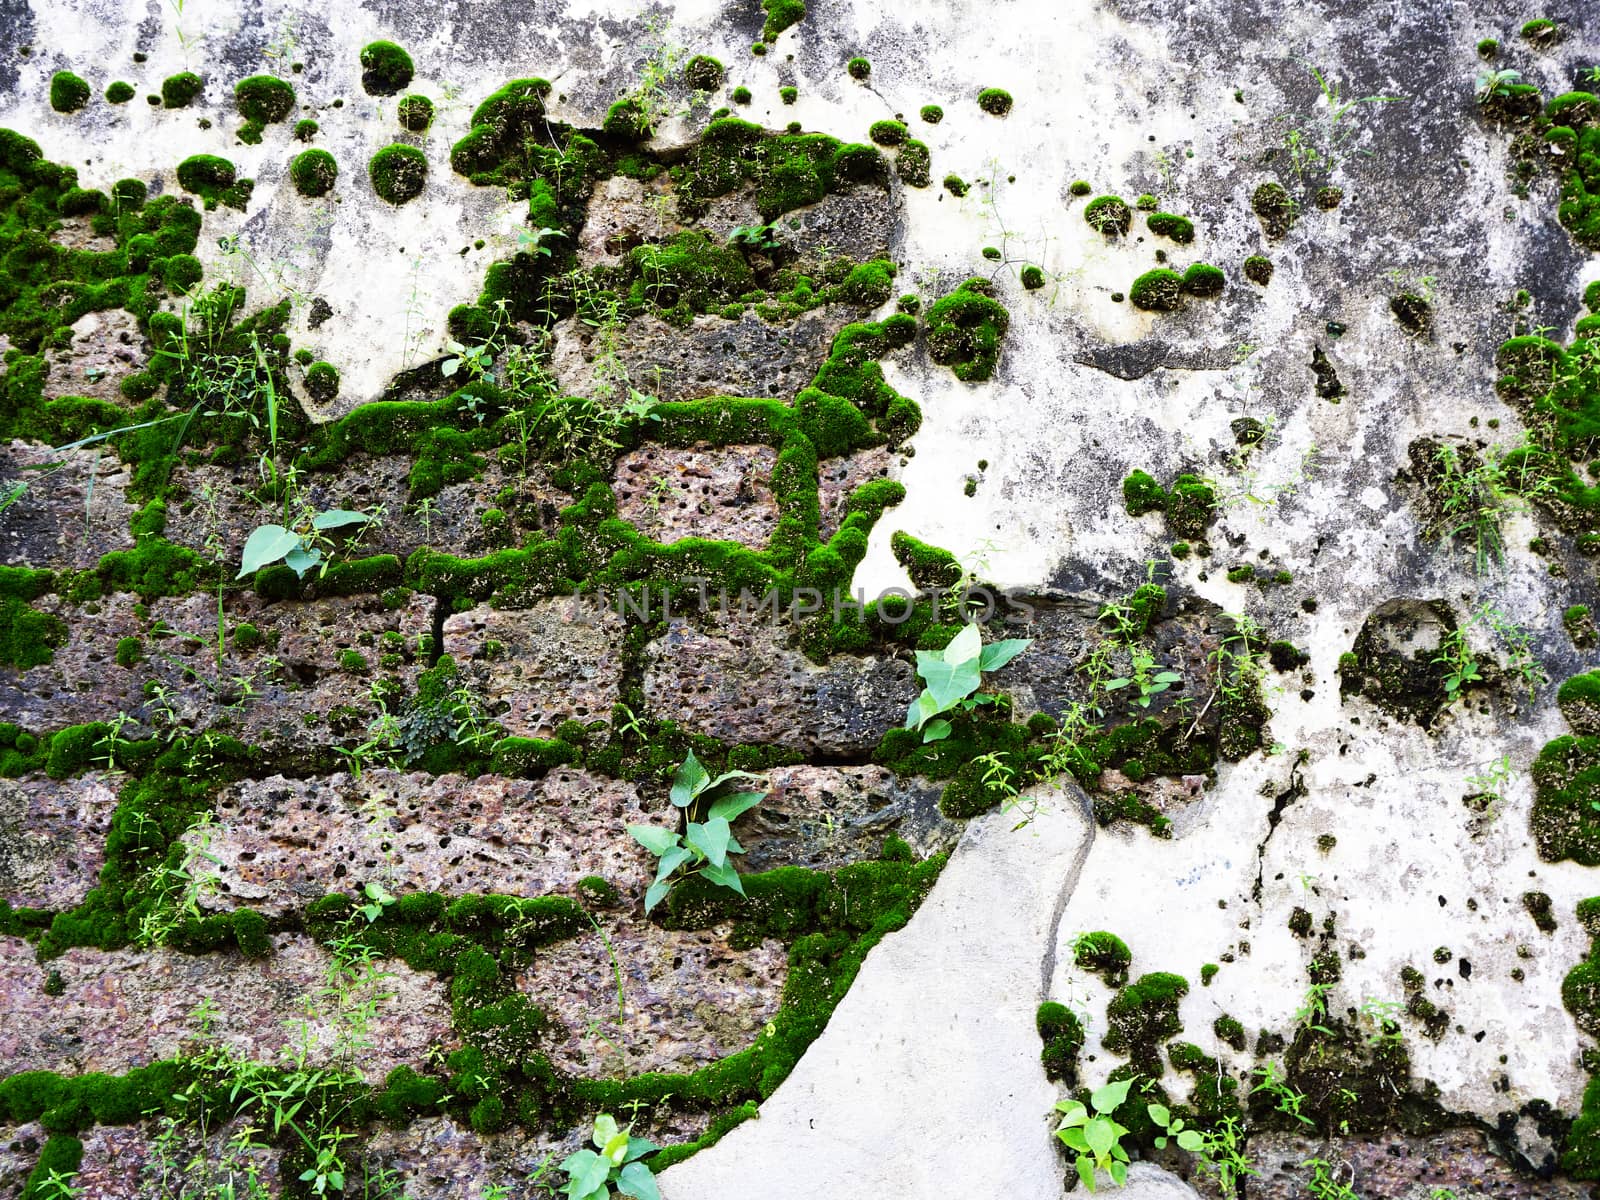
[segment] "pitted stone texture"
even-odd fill
[[[665,636],[650,643],[645,652],[644,694],[648,709],[657,717],[674,720],[686,728],[733,743],[772,743],[808,754],[866,755],[887,729],[901,724],[918,690],[911,665],[898,659],[834,656],[826,666],[817,666],[787,644],[787,626],[760,622],[752,614],[733,614],[722,628],[707,632],[675,618]]]
[[[1492,1197],[1496,1200],[1582,1200],[1590,1195],[1590,1187],[1563,1178],[1543,1179],[1518,1171],[1490,1148],[1483,1133],[1475,1129],[1449,1129],[1433,1135],[1413,1137],[1396,1132],[1338,1140],[1330,1145],[1322,1140],[1275,1132],[1253,1134],[1249,1150],[1261,1173],[1248,1184],[1252,1200],[1314,1200],[1306,1184],[1310,1172],[1300,1164],[1317,1156],[1337,1166],[1337,1176],[1365,1200],[1431,1200],[1437,1189],[1447,1189],[1460,1200]]]
[[[857,185],[829,194],[813,205],[784,214],[773,226],[773,239],[799,256],[798,267],[805,274],[818,275],[824,263],[842,256],[858,261],[888,256],[897,216],[896,206],[886,202],[884,189],[870,185]],[[712,200],[699,224],[724,241],[738,226],[753,226],[763,223],[748,191]]]
[[[552,738],[561,722],[607,720],[620,695],[623,667],[622,654],[623,622],[613,611],[573,596],[542,600],[523,610],[501,610],[483,605],[445,619],[442,652],[453,658],[465,679],[486,700],[509,736]]]
[[[733,320],[716,315],[700,315],[684,330],[650,314],[632,319],[618,336],[619,354],[634,386],[662,401],[681,401],[716,396],[746,396],[789,400],[812,381],[827,356],[835,333],[859,312],[842,306],[830,305],[803,314],[784,324],[770,324],[750,311]],[[551,367],[566,394],[593,395],[595,391],[593,330],[570,319],[555,326],[557,340]]]
[[[301,477],[309,506],[321,510],[337,508],[381,512],[381,520],[364,528],[355,555],[393,554],[403,560],[423,545],[462,557],[477,557],[521,540],[521,535],[554,528],[558,511],[572,499],[553,486],[531,445],[526,470],[518,454],[505,464],[488,454],[477,478],[444,486],[435,497],[413,501],[409,481],[412,458],[396,455],[354,455],[335,471],[309,473]],[[267,517],[251,493],[260,484],[255,475],[213,466],[175,468],[170,501],[178,517],[169,521],[166,536],[176,543],[202,550],[213,535],[219,535],[232,563],[251,531]],[[505,514],[508,522],[497,527],[484,525],[483,514],[493,508]]]
[[[41,445],[15,441],[0,448],[0,494],[9,492],[11,483],[23,482],[28,488],[0,513],[0,563],[59,569],[86,569],[97,564],[104,554],[135,545],[128,524],[136,510],[126,497],[131,475],[113,450],[88,448],[60,453]]]
[[[631,249],[642,244],[670,238],[683,227],[677,219],[675,195],[668,175],[664,174],[649,182],[617,175],[596,185],[589,200],[586,221],[577,238],[580,259],[587,265],[615,265]]]
[[[128,375],[143,368],[150,356],[149,344],[139,330],[137,320],[131,313],[119,308],[87,313],[73,324],[71,348],[49,349],[45,353],[48,370],[42,393],[45,400],[65,396],[86,397],[128,406],[120,391],[121,381]]]
[[[823,460],[819,465],[819,505],[820,509],[819,536],[824,541],[830,539],[843,523],[846,503],[854,490],[865,483],[890,476],[892,457],[885,448],[873,448],[849,456]]]
[[[103,845],[118,798],[115,789],[100,774],[87,774],[64,783],[39,777],[0,781],[0,897],[14,907],[68,909],[80,904],[95,883],[104,860]]]
[[[532,969],[519,978],[519,988],[566,1028],[566,1040],[546,1047],[557,1067],[577,1074],[622,1077],[647,1072],[689,1072],[750,1046],[778,1011],[787,971],[787,955],[782,943],[769,939],[751,949],[737,950],[728,947],[729,926],[690,932],[664,931],[646,922],[624,920],[601,933],[592,931],[539,952]],[[618,989],[611,954],[622,974],[623,1015],[619,1023]]]
[[[953,848],[960,835],[961,823],[948,820],[938,811],[940,788],[915,779],[902,780],[882,767],[818,767],[805,765],[775,768],[767,774],[771,792],[758,807],[739,819],[736,833],[747,854],[740,861],[741,870],[756,871],[789,865],[817,868],[832,868],[877,857],[888,835],[903,837],[921,859]]]
[[[94,1126],[82,1132],[83,1161],[73,1184],[83,1189],[82,1195],[97,1200],[146,1200],[159,1196],[223,1196],[230,1179],[240,1196],[275,1197],[284,1194],[279,1170],[280,1150],[258,1144],[246,1149],[235,1140],[246,1124],[240,1119],[202,1138],[191,1126],[175,1126],[176,1145],[158,1145],[161,1128],[149,1122],[134,1126]],[[251,1140],[258,1143],[268,1140],[268,1133],[258,1130]],[[258,1190],[248,1190],[245,1180],[253,1178]]]
[[[600,874],[630,898],[641,897],[653,874],[653,860],[625,833],[625,825],[653,820],[632,784],[598,778],[581,771],[557,769],[535,782],[487,775],[471,780],[368,768],[357,781],[342,773],[320,780],[291,780],[280,776],[228,786],[216,799],[218,825],[211,830],[206,852],[216,860],[220,902],[254,907],[271,917],[295,911],[330,890],[378,879],[395,892],[436,891],[451,895],[490,892],[524,896],[574,892],[578,879]]]
[[[170,727],[230,729],[245,742],[274,752],[362,740],[380,710],[370,693],[374,678],[394,679],[409,689],[426,663],[418,654],[419,639],[432,633],[433,600],[413,595],[400,607],[389,610],[378,596],[334,597],[294,603],[269,603],[245,591],[224,598],[231,640],[221,663],[216,661],[217,613],[214,593],[154,600],[144,621],[135,614],[136,597],[120,594],[77,606],[52,595],[34,604],[62,618],[70,634],[51,662],[24,672],[0,669],[0,710],[27,729],[47,730],[129,714],[137,720],[121,735],[129,738]],[[253,624],[265,638],[263,646],[244,652],[233,646],[232,633],[241,623]],[[118,641],[126,637],[140,638],[145,659],[128,668],[116,663]],[[368,664],[365,672],[340,665],[340,652],[355,648]],[[381,639],[384,633],[400,634],[399,649],[386,650]],[[398,654],[401,661],[386,668],[380,662],[384,653]],[[153,679],[164,695],[146,696],[145,684]]]
[[[41,1148],[49,1136],[37,1122],[28,1123],[0,1130],[0,1195],[9,1198],[21,1196],[24,1185],[36,1162]]]
[[[255,961],[230,952],[192,956],[160,948],[146,951],[73,948],[48,965],[61,975],[65,990],[55,997],[45,992],[46,969],[36,962],[34,947],[20,939],[0,938],[0,989],[8,1019],[0,1027],[0,1074],[36,1069],[68,1073],[98,1071],[115,1074],[175,1055],[194,1043],[197,1031],[190,1015],[199,1001],[209,998],[218,1010],[210,1037],[238,1055],[268,1062],[300,1040],[299,1022],[326,983],[329,954],[303,935],[274,935],[272,955]],[[368,1081],[379,1080],[397,1064],[418,1064],[430,1045],[454,1042],[444,984],[396,962],[384,963],[385,977],[371,985],[382,999],[375,1019],[383,1035],[352,1064]],[[330,1062],[337,1027],[325,1012],[308,1016],[312,1062]]]
[[[665,543],[688,537],[734,541],[755,549],[765,549],[781,515],[771,490],[771,475],[778,456],[774,448],[764,445],[736,445],[717,448],[703,445],[687,449],[650,444],[621,456],[616,465],[614,484],[619,517],[634,524],[643,535]]]

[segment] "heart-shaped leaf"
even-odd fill
[[[940,718],[928,722],[923,731],[923,740],[924,744],[942,740],[948,737],[952,730],[952,724],[947,720]]]
[[[248,537],[242,552],[241,567],[236,579],[243,578],[254,573],[262,567],[283,559],[286,555],[300,546],[300,537],[281,525],[269,524],[256,528]]]
[[[675,775],[670,790],[670,797],[673,804],[681,808],[689,806],[709,784],[710,777],[691,750]]]
[[[640,844],[657,856],[663,855],[678,844],[679,836],[676,832],[664,828],[648,825],[637,824],[627,826],[627,832]]]
[[[303,578],[306,572],[317,565],[322,559],[322,552],[315,547],[307,548],[302,542],[284,556],[284,563],[296,572],[297,577]]]
[[[721,866],[708,865],[702,869],[701,874],[712,882],[731,889],[744,897],[745,894],[739,874],[732,864],[726,862]]]
[[[1018,654],[1031,645],[1032,639],[1006,639],[983,647],[981,652],[980,665],[983,672],[995,671],[1004,666]]]
[[[711,818],[720,818],[730,822],[758,804],[765,798],[765,794],[760,792],[737,792],[722,797],[713,802],[709,814]]]
[[[619,1133],[619,1127],[614,1117],[609,1114],[602,1113],[596,1117],[592,1134],[592,1140],[594,1145],[601,1148],[603,1154],[607,1143]]]
[[[315,530],[322,531],[354,525],[368,523],[371,519],[370,514],[344,509],[334,509],[321,512],[313,517],[312,525]]]
[[[699,848],[714,868],[725,864],[728,841],[731,834],[728,822],[721,818],[710,818],[704,824],[690,822],[687,828],[686,839]]]
[[[645,897],[645,909],[646,915],[669,894],[673,885],[669,882],[659,881],[652,884],[647,890]]]
[[[640,1162],[630,1162],[621,1170],[617,1183],[619,1193],[640,1200],[662,1200],[653,1175],[648,1167]]]
[[[1091,1104],[1096,1112],[1102,1114],[1109,1113],[1122,1105],[1125,1101],[1133,1080],[1122,1080],[1107,1084],[1091,1094]]]
[[[944,661],[951,665],[958,666],[979,660],[982,652],[981,634],[978,625],[969,623],[965,625],[946,646],[943,652]]]

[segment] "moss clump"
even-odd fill
[[[274,76],[262,74],[248,77],[236,84],[234,89],[235,105],[238,111],[249,122],[265,125],[282,121],[293,109],[296,97],[294,89],[289,83]]]
[[[1154,212],[1147,219],[1147,226],[1153,234],[1167,238],[1180,244],[1190,244],[1194,238],[1194,224],[1189,218],[1179,215],[1161,212]]]
[[[92,93],[89,84],[79,76],[69,71],[62,70],[55,73],[51,79],[49,92],[51,107],[58,113],[71,113],[82,109],[88,102]]]
[[[1096,931],[1082,934],[1075,940],[1073,946],[1075,964],[1078,968],[1101,976],[1108,986],[1116,988],[1126,983],[1132,956],[1127,944],[1116,935],[1105,931]]]
[[[683,69],[682,76],[685,85],[696,91],[709,92],[717,90],[722,86],[725,74],[723,64],[713,57],[705,55],[696,55],[688,60]]]
[[[167,109],[177,109],[187,107],[200,95],[204,87],[204,82],[200,75],[191,72],[181,72],[165,78],[161,86],[161,96],[163,107]]]
[[[958,198],[964,197],[968,190],[968,184],[960,177],[954,174],[949,174],[944,177],[942,184],[945,189]]]
[[[1588,606],[1580,604],[1567,607],[1563,615],[1563,624],[1575,648],[1584,649],[1593,647],[1599,639],[1596,626]]]
[[[1499,43],[1497,39],[1491,38],[1480,39],[1477,45],[1477,52],[1480,57],[1486,60],[1494,58],[1499,49]]]
[[[1006,117],[1013,107],[1013,97],[1006,91],[999,88],[985,88],[978,93],[977,102],[979,107],[985,112],[997,117]]]
[[[990,377],[998,361],[1000,345],[1009,327],[1009,312],[994,297],[994,286],[990,281],[976,277],[966,281],[953,292],[930,306],[925,317],[930,355],[937,364],[950,367],[957,378],[965,382],[980,382]]]
[[[1186,269],[1182,278],[1182,289],[1190,295],[1203,298],[1210,298],[1221,294],[1225,287],[1225,275],[1219,268],[1205,263],[1195,263]]]
[[[1242,267],[1243,273],[1247,280],[1260,286],[1267,286],[1273,277],[1274,269],[1271,260],[1261,255],[1251,255],[1245,259]]]
[[[1019,278],[1024,288],[1030,290],[1038,290],[1046,284],[1046,275],[1042,269],[1033,265],[1027,265],[1022,268]]]
[[[1562,40],[1563,32],[1556,22],[1547,18],[1536,18],[1526,22],[1519,31],[1523,38],[1536,48],[1543,49],[1554,45]]]
[[[323,404],[329,403],[338,396],[340,384],[340,376],[336,367],[326,361],[317,361],[306,369],[305,384],[308,394],[316,401]]]
[[[384,96],[395,95],[409,85],[414,75],[414,63],[407,51],[395,43],[387,40],[378,40],[368,44],[360,51],[359,60],[362,70],[362,86],[369,95]]]
[[[1072,1011],[1059,1003],[1047,1001],[1040,1005],[1036,1013],[1036,1029],[1043,1043],[1040,1059],[1047,1079],[1064,1082],[1069,1088],[1077,1083],[1078,1061],[1085,1039],[1081,1021]]]
[[[1126,1054],[1141,1072],[1157,1078],[1161,1073],[1159,1065],[1160,1047],[1181,1032],[1183,1027],[1179,1014],[1179,1004],[1188,991],[1187,981],[1180,976],[1164,971],[1144,975],[1121,990],[1107,1006],[1108,1029],[1102,1040],[1103,1045],[1114,1052]]]
[[[1166,312],[1173,311],[1182,307],[1185,279],[1169,268],[1154,268],[1135,279],[1129,290],[1129,299],[1135,307],[1145,311]]]
[[[136,93],[134,88],[129,84],[123,81],[116,81],[109,85],[104,94],[106,101],[112,104],[121,104],[126,103],[132,99]]]
[[[1285,188],[1275,181],[1268,181],[1259,185],[1252,194],[1252,209],[1260,220],[1267,238],[1275,240],[1285,237],[1294,224],[1297,214],[1297,206]]]
[[[846,63],[846,70],[850,77],[859,81],[864,81],[870,77],[871,71],[871,64],[866,58],[857,56],[851,59]]]
[[[734,103],[744,105],[752,103],[753,95],[749,88],[741,85],[733,89],[731,96]]]
[[[909,132],[905,124],[898,120],[884,119],[873,123],[869,130],[869,138],[876,144],[886,146],[896,146],[906,141]]]
[[[176,179],[183,190],[202,196],[209,207],[213,206],[222,193],[236,184],[236,169],[230,160],[213,155],[202,154],[192,156],[184,160],[176,167]]]
[[[927,124],[937,124],[942,121],[944,114],[942,107],[932,104],[922,106],[919,112],[920,119]]]
[[[312,141],[321,128],[315,120],[306,118],[297,121],[293,128],[293,135],[295,139],[303,143]]]
[[[1114,195],[1102,195],[1089,202],[1083,213],[1084,220],[1099,233],[1107,237],[1120,237],[1126,235],[1131,227],[1132,212],[1126,202]]]
[[[1413,337],[1421,337],[1431,328],[1433,317],[1432,305],[1429,300],[1413,293],[1405,293],[1390,298],[1389,307],[1404,332]]]
[[[1068,190],[1070,195],[1076,197],[1081,197],[1090,195],[1093,189],[1091,184],[1088,181],[1079,179],[1072,182],[1069,186]]]
[[[414,94],[404,96],[398,103],[396,110],[398,122],[403,129],[413,133],[424,133],[433,123],[435,111],[432,101],[425,96]]]
[[[1600,735],[1600,671],[1593,671],[1567,679],[1558,690],[1557,702],[1562,714],[1575,733],[1587,737]]]
[[[766,14],[762,35],[763,42],[773,42],[778,35],[804,18],[806,11],[804,0],[762,0],[762,6]]]
[[[1335,210],[1343,200],[1343,192],[1341,188],[1332,185],[1319,188],[1315,196],[1315,200],[1319,208],[1325,211]]]
[[[373,188],[377,195],[391,204],[402,205],[422,193],[427,177],[427,160],[420,150],[412,146],[396,143],[379,150],[369,162],[368,173]]]
[[[787,105],[791,105],[795,104],[798,98],[798,91],[797,87],[791,86],[784,86],[779,89],[780,98],[783,104]]]
[[[300,195],[307,197],[320,197],[333,189],[338,173],[337,163],[331,154],[319,148],[313,148],[301,152],[292,159],[290,166],[290,176],[295,188]]]
[[[931,152],[925,143],[916,139],[909,139],[904,143],[895,159],[896,174],[906,186],[921,188],[929,186],[931,179]]]
[[[1179,474],[1169,488],[1164,488],[1146,472],[1136,469],[1123,482],[1123,494],[1126,507],[1130,515],[1137,516],[1153,511],[1164,511],[1169,532],[1189,540],[1203,540],[1216,515],[1215,492],[1206,481],[1190,473]]]
[[[0,567],[0,665],[24,670],[51,662],[54,650],[66,642],[68,632],[64,623],[54,616],[34,610],[28,602],[44,596],[54,586],[51,572],[18,567]]]

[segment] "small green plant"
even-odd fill
[[[1440,637],[1439,652],[1431,661],[1445,668],[1444,688],[1449,697],[1455,698],[1466,685],[1483,682],[1484,677],[1478,662],[1469,645],[1464,629],[1445,630]]]
[[[1305,1125],[1314,1127],[1315,1122],[1301,1111],[1306,1099],[1305,1095],[1296,1091],[1282,1074],[1275,1063],[1269,1061],[1252,1072],[1258,1079],[1251,1093],[1262,1092],[1275,1101],[1274,1109]]]
[[[305,522],[292,527],[274,523],[264,524],[253,530],[247,539],[241,555],[241,566],[235,578],[242,579],[267,566],[280,562],[290,567],[302,579],[309,570],[320,565],[320,574],[325,575],[331,561],[334,531],[369,525],[375,519],[370,513],[341,509],[318,511]]]
[[[1299,1164],[1311,1169],[1311,1177],[1307,1182],[1307,1190],[1314,1200],[1361,1200],[1347,1181],[1337,1176],[1338,1167],[1319,1157],[1313,1157]]]
[[[1154,1139],[1156,1148],[1164,1148],[1170,1139],[1181,1149],[1197,1156],[1201,1173],[1214,1179],[1221,1195],[1229,1200],[1238,1194],[1239,1183],[1244,1177],[1258,1174],[1244,1150],[1244,1131],[1236,1117],[1225,1117],[1215,1129],[1208,1130],[1189,1127],[1161,1104],[1149,1104],[1146,1112],[1154,1125],[1165,1132]]]
[[[1139,694],[1131,701],[1142,708],[1149,708],[1155,696],[1169,689],[1173,684],[1182,682],[1182,673],[1166,669],[1157,670],[1155,658],[1142,646],[1135,645],[1130,650],[1131,676],[1109,679],[1102,684],[1103,691],[1113,691],[1136,686]]]
[[[1129,1157],[1120,1140],[1129,1131],[1111,1116],[1126,1100],[1133,1080],[1123,1080],[1107,1084],[1091,1094],[1089,1107],[1076,1099],[1060,1100],[1054,1107],[1064,1115],[1054,1135],[1075,1155],[1075,1167],[1080,1180],[1091,1193],[1096,1191],[1097,1172],[1105,1172],[1118,1187],[1126,1182]]]
[[[691,750],[675,775],[669,793],[672,804],[684,813],[683,833],[658,826],[638,824],[627,826],[628,834],[659,859],[656,876],[646,893],[644,910],[648,913],[666,897],[680,878],[698,874],[715,884],[745,895],[737,870],[727,856],[745,852],[731,833],[731,823],[766,797],[765,791],[737,790],[740,784],[764,784],[762,777],[735,770],[712,778]]]
[[[1477,77],[1475,95],[1477,103],[1483,104],[1495,97],[1506,93],[1510,88],[1521,80],[1521,72],[1513,69],[1489,69],[1479,73]]]
[[[585,1147],[568,1156],[558,1166],[569,1178],[559,1192],[570,1200],[605,1200],[614,1195],[633,1197],[637,1200],[661,1200],[652,1170],[641,1160],[660,1149],[654,1143],[631,1135],[631,1126],[619,1126],[614,1118],[607,1113],[596,1117],[591,1139],[596,1150]]]
[[[983,672],[998,670],[1031,644],[1031,639],[1007,639],[984,646],[978,625],[969,623],[963,627],[942,651],[920,650],[916,652],[918,673],[924,684],[924,690],[910,707],[904,728],[922,731],[924,744],[949,737],[952,725],[939,714],[955,711],[969,712],[983,704],[995,702],[995,695],[978,693]]]

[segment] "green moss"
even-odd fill
[[[1134,1066],[1143,1070],[1155,1063],[1155,1069],[1145,1072],[1159,1078],[1159,1047],[1183,1031],[1178,1005],[1188,991],[1188,984],[1182,977],[1171,973],[1157,972],[1144,975],[1118,992],[1107,1007],[1108,1028],[1101,1042],[1107,1049],[1127,1055]]]
[[[707,92],[715,91],[722,86],[725,74],[723,65],[716,58],[705,55],[697,55],[690,58],[684,66],[682,74],[684,84],[693,90]]]
[[[847,73],[855,80],[864,81],[870,77],[871,71],[871,64],[866,58],[858,56],[850,59],[846,64]]]
[[[1539,855],[1548,862],[1571,858],[1584,866],[1600,866],[1600,737],[1566,735],[1547,743],[1531,768],[1536,791],[1531,817],[1532,833]]]
[[[300,142],[310,142],[319,131],[320,125],[314,120],[307,117],[296,122],[293,128],[293,137]]]
[[[1019,277],[1023,287],[1028,290],[1037,290],[1043,287],[1047,281],[1044,271],[1037,266],[1027,265],[1022,268]]]
[[[1114,238],[1126,235],[1131,228],[1132,211],[1124,200],[1114,195],[1102,195],[1090,201],[1082,212],[1085,222],[1103,236]]]
[[[1074,963],[1080,969],[1099,975],[1109,987],[1120,988],[1127,982],[1128,970],[1132,960],[1131,951],[1123,940],[1110,932],[1096,931],[1082,934],[1073,942]]]
[[[51,572],[18,567],[0,567],[0,665],[25,670],[52,662],[54,650],[65,644],[68,634],[67,626],[56,616],[33,609],[29,602],[47,594],[55,584]]]
[[[1090,195],[1093,190],[1092,185],[1087,181],[1079,179],[1072,182],[1069,186],[1069,194],[1074,197],[1081,197]]]
[[[307,392],[319,404],[328,404],[337,397],[340,387],[340,374],[336,367],[324,361],[318,361],[307,368],[305,374],[305,384]]]
[[[761,38],[766,42],[773,42],[778,35],[804,18],[806,11],[804,0],[762,0],[762,7],[766,15]]]
[[[968,191],[968,184],[958,176],[953,174],[949,174],[942,180],[942,186],[957,198],[963,197]]]
[[[1205,263],[1194,263],[1185,270],[1182,279],[1183,290],[1190,295],[1206,298],[1214,297],[1221,294],[1225,287],[1225,275],[1220,269]]]
[[[432,101],[425,96],[413,94],[405,96],[397,103],[396,112],[397,119],[401,127],[409,132],[420,133],[427,131],[433,122],[435,110]]]
[[[1078,1061],[1085,1039],[1082,1023],[1076,1014],[1060,1003],[1046,1001],[1036,1011],[1036,1029],[1044,1045],[1041,1051],[1041,1062],[1047,1079],[1063,1081],[1069,1088],[1077,1083]]]
[[[1151,214],[1147,220],[1148,227],[1153,234],[1167,238],[1180,244],[1188,244],[1194,240],[1194,224],[1188,217],[1162,212],[1156,212]]]
[[[934,362],[951,368],[956,377],[964,382],[980,382],[990,378],[998,362],[1001,343],[1009,327],[1009,312],[994,296],[994,286],[990,281],[976,277],[966,281],[953,292],[931,305],[925,315],[928,351]]]
[[[298,193],[307,197],[320,197],[333,189],[338,173],[337,161],[325,150],[315,148],[302,151],[293,158],[290,165],[290,177]]]
[[[916,139],[909,139],[904,143],[895,159],[896,174],[906,186],[921,188],[929,186],[931,179],[931,152],[925,143]]]
[[[1165,312],[1174,311],[1182,306],[1185,279],[1169,268],[1154,268],[1135,279],[1129,290],[1129,299],[1134,306],[1144,311]]]
[[[1521,26],[1520,35],[1537,48],[1544,48],[1555,44],[1562,39],[1562,30],[1555,22],[1547,18],[1537,18],[1528,21]]]
[[[1564,1152],[1560,1161],[1561,1169],[1576,1179],[1588,1180],[1600,1178],[1600,1074],[1591,1079],[1584,1091],[1580,1114],[1569,1131]]]
[[[274,76],[262,74],[248,77],[238,82],[234,89],[235,107],[247,121],[266,124],[282,121],[293,109],[296,98],[294,88],[287,82]]]
[[[1241,1023],[1231,1016],[1225,1014],[1216,1018],[1213,1024],[1213,1032],[1217,1038],[1237,1051],[1242,1052],[1246,1049],[1246,1035]]]
[[[793,105],[798,100],[798,89],[793,86],[784,86],[779,88],[779,93],[782,103],[786,105]]]
[[[1593,671],[1571,677],[1562,684],[1557,693],[1557,702],[1563,716],[1574,731],[1579,735],[1592,736],[1600,735],[1600,671]]]
[[[1499,49],[1499,43],[1497,39],[1491,38],[1480,39],[1477,45],[1477,52],[1480,57],[1486,60],[1494,58]]]
[[[731,96],[732,100],[737,104],[747,105],[751,103],[753,98],[753,94],[749,88],[741,85],[733,89]]]
[[[396,143],[379,150],[368,163],[368,175],[375,193],[381,198],[394,205],[404,204],[422,193],[427,177],[427,162],[422,152],[412,146]]]
[[[265,637],[255,625],[245,622],[234,627],[231,637],[232,646],[237,652],[248,653],[261,647],[265,641]]]
[[[1154,478],[1142,470],[1134,469],[1123,482],[1122,488],[1126,510],[1130,515],[1138,516],[1151,511],[1164,511],[1168,500],[1168,493]]]
[[[131,668],[145,660],[143,642],[137,637],[130,636],[119,639],[116,650],[115,659],[118,665],[125,668]]]
[[[944,114],[942,107],[932,104],[921,106],[919,114],[921,120],[928,124],[937,124],[942,121]]]
[[[200,75],[186,71],[169,76],[162,82],[161,89],[162,104],[167,109],[177,109],[187,107],[200,95],[204,88],[204,81]]]
[[[395,95],[408,86],[414,75],[414,64],[408,52],[392,41],[376,40],[363,47],[358,57],[362,70],[362,86],[369,95],[384,96]]]
[[[112,104],[123,104],[131,100],[136,94],[135,89],[129,84],[123,81],[116,81],[109,85],[104,94],[106,101]]]
[[[89,84],[79,76],[69,71],[64,70],[55,72],[51,79],[49,93],[51,107],[58,113],[71,113],[82,109],[88,102],[92,94]]]
[[[1243,261],[1242,270],[1247,280],[1260,286],[1267,286],[1270,282],[1275,271],[1271,260],[1261,255],[1250,255]]]
[[[978,106],[985,112],[997,117],[1006,117],[1013,107],[1013,97],[1006,91],[999,88],[985,88],[979,92],[977,99]]]
[[[909,134],[907,126],[899,120],[883,119],[873,123],[869,130],[869,138],[876,144],[886,146],[895,146],[905,142]]]
[[[1267,181],[1257,186],[1252,195],[1252,208],[1260,220],[1267,237],[1275,240],[1285,237],[1294,224],[1297,214],[1297,206],[1284,187],[1275,181]]]
[[[178,164],[176,171],[177,182],[184,190],[202,196],[208,208],[223,200],[226,195],[238,182],[234,165],[227,159],[212,155],[201,154],[189,157]]]

